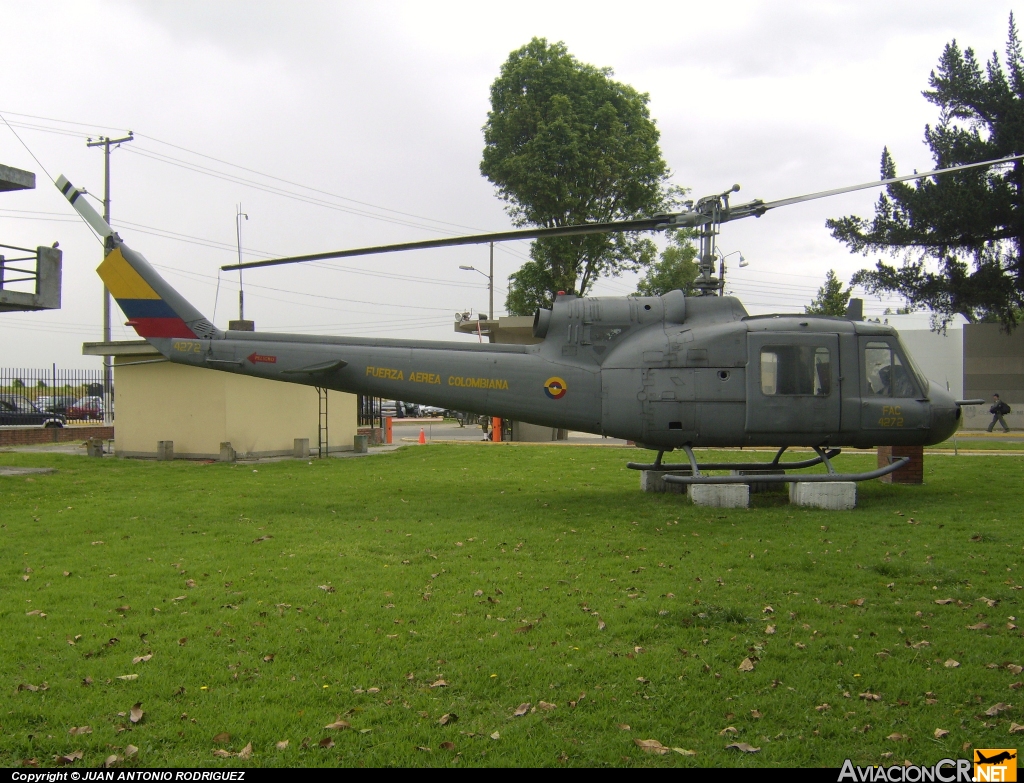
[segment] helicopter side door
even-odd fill
[[[861,425],[864,430],[886,433],[887,439],[897,443],[902,440],[901,433],[929,427],[931,422],[931,406],[902,352],[897,340],[893,337],[875,336],[862,336],[859,340],[861,367]]]
[[[748,433],[776,433],[784,436],[823,435],[840,432],[841,400],[839,376],[839,334],[819,333],[758,332],[748,334],[748,351],[746,429]]]

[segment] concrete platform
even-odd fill
[[[42,468],[20,467],[0,467],[0,476],[19,476],[54,473],[56,472],[56,468]]]
[[[794,482],[789,485],[789,498],[791,504],[830,510],[850,510],[856,507],[856,482]]]
[[[640,487],[642,492],[660,493],[684,494],[686,485],[666,482],[664,481],[664,477],[669,472],[661,471],[651,471],[645,470],[640,472]]]
[[[686,486],[688,496],[695,505],[719,508],[749,508],[749,487],[745,484],[691,484]]]

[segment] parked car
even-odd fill
[[[75,404],[76,398],[72,396],[43,396],[37,398],[34,402],[36,407],[45,412],[66,414],[67,408]]]
[[[104,409],[102,397],[96,396],[85,396],[76,401],[66,409],[66,415],[68,419],[77,419],[102,420],[104,417]]]
[[[63,415],[42,411],[26,398],[19,395],[0,395],[0,425],[9,426],[37,426],[41,425],[48,428],[63,427],[68,419]]]
[[[420,415],[424,417],[443,417],[445,413],[445,409],[435,406],[424,405],[420,407]]]

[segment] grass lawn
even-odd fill
[[[781,493],[756,495],[751,510],[699,509],[678,495],[641,494],[637,473],[623,468],[633,449],[471,445],[414,447],[364,458],[245,464],[162,463],[35,454],[0,454],[0,465],[57,466],[57,474],[0,478],[0,685],[8,695],[0,712],[0,765],[53,764],[55,756],[82,750],[80,765],[95,766],[132,744],[139,751],[123,765],[517,765],[732,766],[882,764],[966,756],[965,747],[1015,747],[1010,723],[1023,722],[1021,523],[1023,461],[1010,457],[927,457],[924,487],[861,483],[856,511],[834,513],[790,507]],[[648,738],[697,755],[647,753],[633,741]],[[870,470],[876,458],[870,453],[840,458],[839,465]],[[235,754],[251,744],[251,758],[214,756],[215,748]],[[726,747],[735,742],[761,749],[753,754]],[[324,729],[340,719],[351,728]]]

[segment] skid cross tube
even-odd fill
[[[714,463],[698,464],[698,468],[702,470],[786,470],[808,468],[819,464],[823,461],[821,456],[794,462],[779,462],[780,458],[787,447],[782,447],[771,462],[741,463]],[[636,470],[669,471],[676,471],[692,469],[690,463],[661,463],[661,457],[664,452],[660,452],[654,463],[639,463],[631,462],[627,463],[627,468]],[[841,449],[836,448],[823,453],[829,460],[841,454]]]
[[[663,480],[669,483],[686,484],[733,484],[818,482],[858,482],[878,478],[893,472],[901,467],[909,461],[910,457],[895,457],[888,466],[867,472],[848,474],[835,472],[823,474],[793,475],[765,474],[745,476],[734,475],[726,476],[680,475],[674,474],[664,475]]]

